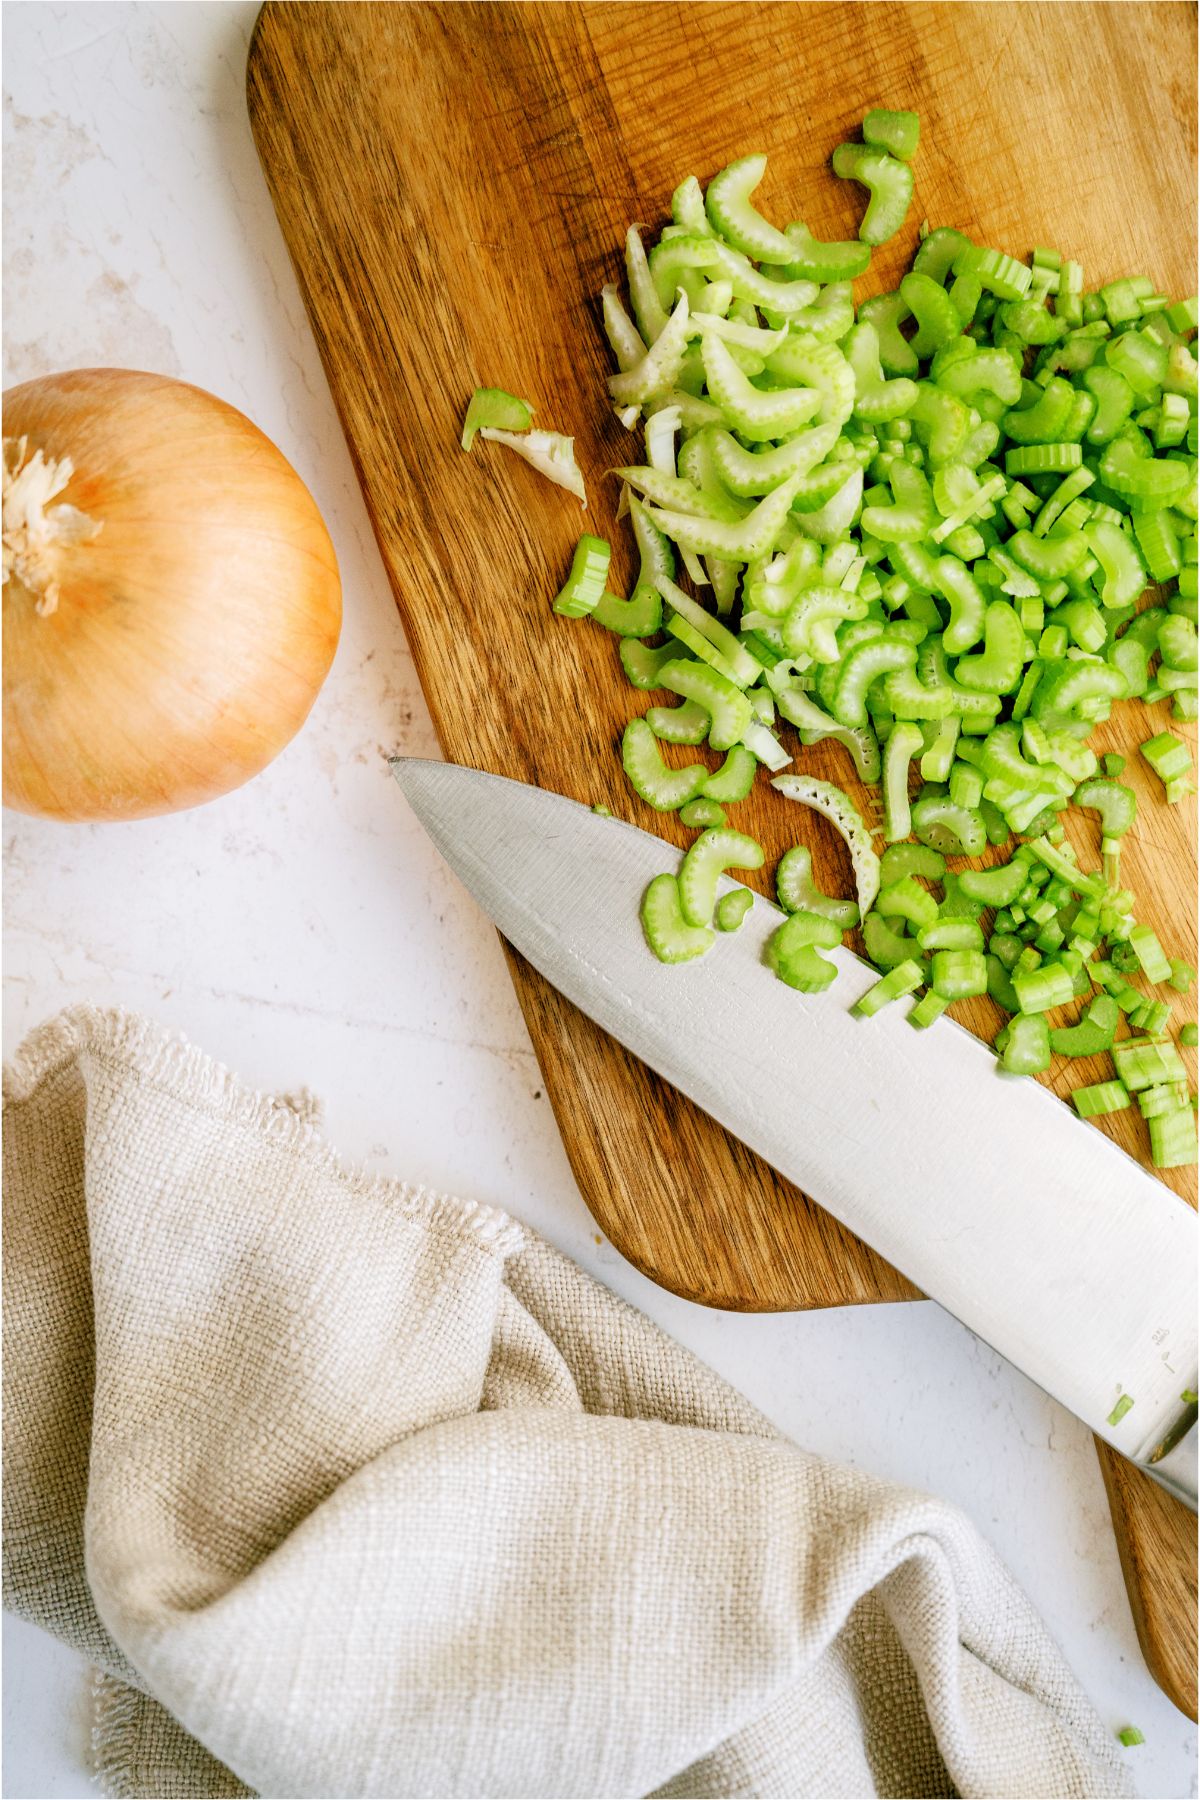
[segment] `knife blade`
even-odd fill
[[[914,1034],[900,1005],[860,1021],[848,1009],[877,980],[876,972],[845,948],[831,952],[839,977],[822,995],[804,995],[778,980],[763,962],[764,945],[783,915],[758,894],[741,928],[696,962],[666,967],[648,951],[637,920],[640,897],[652,876],[678,865],[678,852],[661,839],[553,793],[453,764],[398,758],[391,767],[412,808],[446,861],[511,944],[575,1005],[848,1227],[1111,1444],[1196,1508],[1196,1406],[1181,1397],[1197,1387],[1197,1215],[1102,1133],[1081,1123],[1040,1083],[999,1073],[993,1051],[948,1018]],[[1118,1417],[1122,1394],[1134,1403]]]

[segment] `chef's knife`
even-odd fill
[[[678,864],[678,853],[656,837],[555,794],[452,764],[400,759],[391,765],[407,799],[443,856],[510,943],[569,1000],[870,1245],[1121,1452],[1196,1507],[1196,1405],[1182,1397],[1197,1386],[1197,1215],[1100,1132],[1079,1122],[1040,1083],[999,1073],[993,1051],[948,1019],[915,1034],[901,1005],[859,1021],[849,1008],[878,976],[846,949],[831,952],[840,974],[827,992],[806,996],[780,982],[763,963],[763,947],[782,915],[758,895],[740,930],[688,965],[664,966],[645,947],[637,905],[651,877]]]

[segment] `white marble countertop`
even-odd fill
[[[138,1008],[186,1034],[261,1087],[310,1086],[328,1101],[328,1132],[343,1152],[376,1167],[510,1208],[722,1371],[801,1444],[947,1497],[967,1510],[1032,1596],[1106,1722],[1141,1726],[1147,1743],[1129,1755],[1141,1795],[1175,1798],[1195,1792],[1195,1732],[1152,1683],[1138,1651],[1091,1439],[1076,1421],[930,1303],[761,1318],[707,1312],[655,1289],[602,1240],[575,1189],[494,932],[437,859],[385,772],[386,753],[436,754],[435,741],[252,144],[242,92],[253,5],[238,4],[11,4],[5,8],[5,386],[50,370],[104,364],[144,367],[191,380],[241,407],[279,444],[311,487],[334,537],[345,584],[345,625],[337,660],[305,731],[265,774],[235,795],[193,812],[126,826],[68,827],[6,814],[5,1050],[57,1009],[81,1000]],[[5,1620],[4,1791],[9,1796],[90,1795],[84,1665],[30,1627]]]

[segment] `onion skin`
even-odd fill
[[[334,657],[341,621],[340,583],[333,546],[312,496],[281,453],[242,413],[200,389],[155,374],[97,368],[33,380],[4,394],[4,433],[75,467],[60,498],[102,524],[95,538],[59,550],[59,604],[49,616],[38,616],[35,596],[15,578],[4,584],[3,802],[23,812],[65,820],[131,820],[187,808],[229,792],[262,770],[302,726]]]

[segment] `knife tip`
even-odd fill
[[[405,756],[394,756],[388,758],[389,771],[411,803],[417,791],[421,790],[428,784],[421,781],[422,772],[442,766],[429,760]]]
[[[464,766],[433,758],[397,756],[388,758],[388,767],[410,804],[423,818],[425,809],[445,805],[449,797],[457,793],[466,779],[480,773]]]

